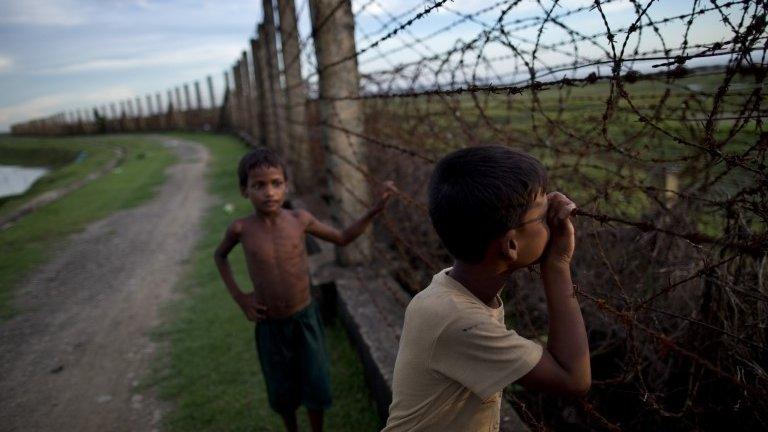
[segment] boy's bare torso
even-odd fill
[[[282,209],[275,218],[266,219],[256,214],[239,220],[241,227],[240,241],[244,250],[248,271],[253,284],[255,300],[266,306],[266,317],[271,318],[282,318],[290,316],[309,305],[311,301],[305,237],[307,222],[295,211]]]

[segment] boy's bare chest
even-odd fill
[[[306,254],[304,245],[305,237],[303,226],[299,223],[288,220],[269,226],[256,223],[250,224],[244,227],[240,240],[246,255],[251,259],[266,262],[271,262],[275,260],[290,260],[303,259]]]

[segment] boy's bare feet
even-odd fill
[[[323,426],[323,419],[324,411],[320,410],[307,410],[311,428],[313,432],[322,432]]]
[[[282,418],[287,431],[290,432],[298,432],[298,428],[297,419],[295,412],[289,414],[281,414]]]

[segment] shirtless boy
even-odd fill
[[[250,152],[241,159],[238,169],[239,182],[242,196],[250,201],[255,211],[249,216],[234,221],[228,228],[214,256],[217,267],[229,292],[249,320],[257,322],[255,332],[257,349],[267,388],[270,407],[281,415],[288,431],[297,431],[296,411],[300,404],[306,406],[312,431],[322,431],[323,412],[330,407],[331,398],[323,331],[317,309],[311,300],[305,237],[308,233],[343,247],[361,235],[376,215],[382,211],[395,189],[391,182],[387,182],[378,202],[359,219],[344,230],[340,230],[321,222],[305,210],[282,209],[286,191],[286,171],[284,163],[275,152],[262,148]],[[227,257],[237,243],[242,243],[248,270],[253,286],[253,292],[243,293],[234,279]]]

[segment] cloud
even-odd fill
[[[0,73],[3,73],[9,71],[13,66],[14,62],[12,58],[6,56],[0,55]]]
[[[44,74],[62,74],[137,69],[161,66],[169,66],[198,65],[202,63],[228,63],[238,56],[244,45],[231,43],[227,44],[210,44],[160,52],[140,54],[133,56],[109,57],[86,60],[61,66],[48,68],[40,72]]]
[[[413,3],[408,1],[398,0],[380,0],[372,2],[368,0],[353,0],[352,10],[354,11],[355,15],[360,14],[374,16],[384,15],[388,13],[395,15],[402,13],[413,8]],[[422,10],[430,5],[430,3],[425,2],[423,8],[418,8],[415,10],[414,14],[422,11]]]
[[[106,101],[124,99],[135,96],[135,91],[126,86],[116,86],[79,92],[67,92],[37,97],[11,105],[0,107],[0,130],[8,128],[9,124],[47,116],[58,111],[99,104]]]
[[[14,0],[2,0],[0,3],[0,24],[19,24],[49,26],[72,26],[81,24],[85,22],[85,17],[76,11],[83,10],[71,0],[26,0],[22,1]]]
[[[368,0],[353,0],[353,9],[357,14],[364,6],[363,15],[383,15],[387,13],[395,15],[410,10],[413,6],[413,2],[401,0],[377,0],[372,3]],[[487,13],[491,14],[503,10],[508,4],[498,5],[498,0],[474,0],[468,1],[449,2],[433,11],[437,14],[445,14],[453,11],[468,14],[496,5],[497,7]],[[547,10],[552,4],[551,0],[545,0],[540,4],[534,0],[523,0],[515,5],[513,9],[514,13],[542,11],[542,6]],[[564,11],[594,4],[594,0],[560,0],[554,11]],[[631,0],[615,0],[602,6],[606,14],[625,10],[633,7]],[[414,10],[412,16],[420,12],[433,3],[424,1],[424,7]]]

